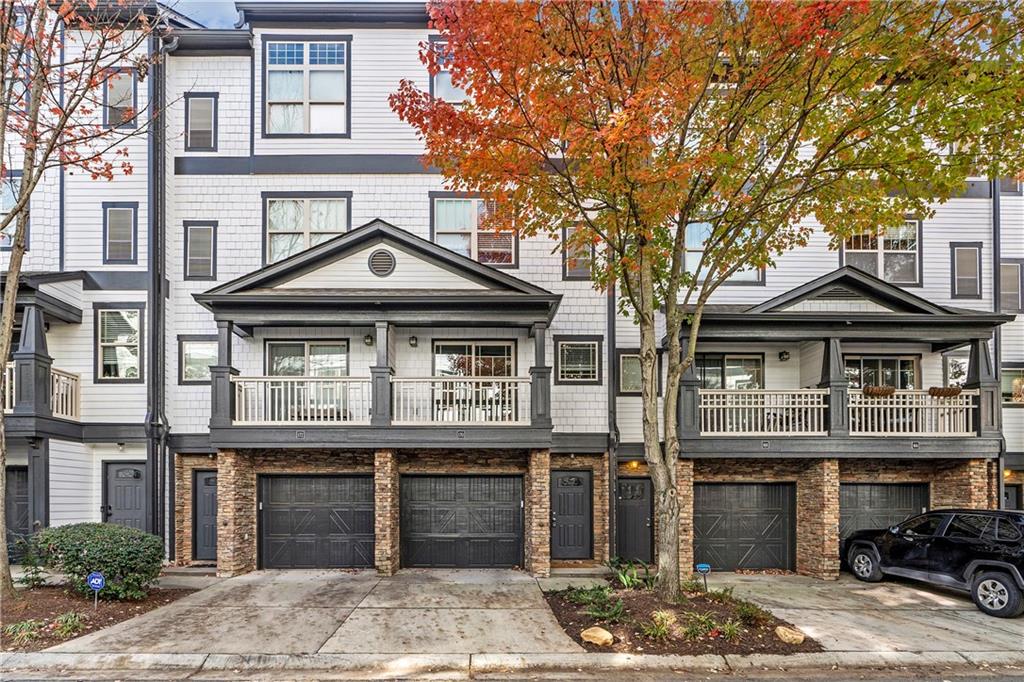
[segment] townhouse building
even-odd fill
[[[443,72],[432,80],[418,58],[420,45],[435,40],[422,3],[238,3],[239,29],[205,29],[182,20],[151,48],[164,56],[143,80],[126,70],[125,95],[164,113],[146,135],[130,142],[135,174],[106,183],[55,170],[32,198],[29,250],[18,294],[18,340],[7,370],[8,522],[15,533],[77,521],[121,522],[163,535],[172,563],[213,565],[226,576],[261,568],[374,567],[386,575],[402,567],[521,567],[536,574],[621,557],[651,561],[654,545],[653,490],[643,461],[637,326],[619,311],[617,291],[595,291],[588,278],[590,252],[566,253],[548,237],[520,237],[477,230],[483,199],[447,191],[441,176],[421,163],[422,142],[390,109],[387,98],[404,78],[445,99],[462,97]],[[899,230],[851,238],[837,252],[822,231],[767,271],[741,273],[714,295],[699,332],[697,363],[684,377],[679,410],[682,561],[711,563],[716,569],[785,569],[825,578],[838,575],[840,536],[938,507],[1022,507],[1024,461],[1024,320],[1024,199],[1019,181],[976,179],[927,219],[910,218]],[[701,225],[687,239],[688,253],[700,256]]]

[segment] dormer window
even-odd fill
[[[271,136],[313,135],[336,136],[347,136],[349,132],[348,119],[349,82],[348,63],[350,43],[347,37],[341,40],[300,42],[268,39],[265,43],[265,91],[264,134]]]

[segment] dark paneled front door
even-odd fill
[[[617,491],[616,535],[618,557],[622,559],[653,563],[653,489],[651,480],[646,478],[624,478],[618,480]]]
[[[147,483],[145,462],[106,462],[104,467],[105,473],[105,497],[102,517],[105,522],[146,530],[146,493]]]
[[[217,536],[216,532],[217,512],[217,471],[195,471],[193,482],[193,558],[198,561],[215,561],[217,557]]]
[[[551,559],[587,559],[593,556],[592,544],[593,514],[592,505],[592,471],[551,471]]]
[[[1021,484],[1006,484],[1004,488],[1004,509],[1013,510],[1024,510],[1024,496],[1021,495],[1024,488]]]
[[[8,550],[11,561],[16,563],[21,557],[21,545],[18,540],[27,540],[30,530],[28,471],[27,467],[6,467],[5,514]]]

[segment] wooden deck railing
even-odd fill
[[[13,362],[8,362],[5,367],[5,376],[3,398],[3,408],[5,413],[12,413],[16,397],[16,377],[15,366]]]
[[[80,419],[81,391],[80,375],[51,367],[50,374],[51,410],[54,417],[76,421]],[[9,362],[6,367],[3,401],[3,408],[5,413],[9,414],[13,412],[17,391],[15,363]]]
[[[393,377],[392,381],[393,397],[393,424],[400,425],[446,424],[451,425],[528,425],[530,421],[530,401],[531,377]]]
[[[850,431],[851,435],[872,436],[906,435],[911,436],[949,436],[962,437],[976,435],[974,420],[974,410],[979,394],[979,390],[964,390],[956,397],[936,397],[923,390],[901,390],[888,397],[865,396],[862,390],[849,390]]]
[[[726,435],[745,436],[790,435],[818,436],[827,435],[827,423],[826,416],[828,389],[774,390],[744,390],[700,389],[700,423],[701,435]]]
[[[371,378],[333,377],[299,377],[263,376],[259,377],[232,377],[235,400],[234,423],[240,425],[284,425],[369,424],[372,404]]]

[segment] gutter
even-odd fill
[[[992,179],[992,201],[993,281],[992,285],[993,297],[992,310],[998,315],[1001,311],[1001,280],[1000,276],[1001,262],[1001,212],[1000,177]],[[1005,483],[1003,473],[1005,465],[1006,441],[1001,429],[1001,433],[999,449],[997,460],[997,493],[996,508],[1003,509],[1005,496]],[[996,381],[1001,382],[1002,349],[1001,336],[1001,327],[997,326],[993,332],[993,342],[994,372]],[[1001,401],[998,409],[1002,410]]]
[[[617,423],[616,389],[616,322],[616,285],[614,281],[609,284],[607,296],[608,301],[607,308],[607,355],[606,366],[607,370],[608,418],[609,436],[608,447],[609,473],[608,477],[609,487],[609,513],[607,522],[609,549],[609,560],[617,555],[617,532],[616,528],[617,500],[617,456],[620,434]]]

